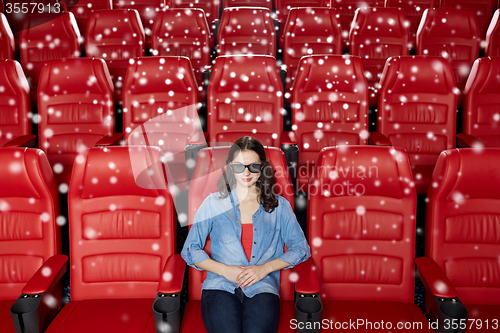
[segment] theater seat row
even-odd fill
[[[49,332],[162,332],[163,318],[168,318],[169,331],[206,332],[200,313],[201,286],[205,272],[189,268],[189,297],[181,325],[173,313],[178,310],[185,264],[175,252],[176,226],[174,205],[160,161],[162,154],[160,148],[143,146],[92,148],[77,156],[69,192],[71,301],[52,319],[61,304],[57,286],[66,267],[66,257],[60,255],[59,234],[56,219],[58,208],[56,185],[43,151],[29,148],[0,148],[2,234],[0,249],[3,267],[0,300],[0,316],[9,333],[34,324]],[[280,292],[281,309],[279,332],[292,332],[296,308],[314,321],[328,318],[330,325],[363,319],[362,330],[382,321],[386,323],[384,331],[392,331],[399,322],[411,332],[433,332],[425,316],[414,303],[416,193],[408,154],[401,148],[367,146],[327,147],[320,152],[308,206],[307,232],[313,258],[291,270],[282,270]],[[500,305],[497,290],[498,276],[490,273],[499,269],[500,246],[494,241],[499,236],[494,222],[498,217],[498,199],[500,149],[454,149],[442,151],[433,175],[434,186],[430,187],[426,224],[426,257],[416,258],[418,273],[426,288],[426,311],[434,323],[443,312],[452,318],[469,319],[467,331],[487,330],[494,326]],[[189,219],[192,223],[194,214],[205,197],[216,190],[216,183],[224,168],[229,147],[204,148],[199,154],[189,194]],[[266,147],[266,153],[277,176],[278,190],[293,205],[293,193],[284,155],[278,148]],[[26,315],[27,309],[40,315],[41,323]],[[206,241],[205,249],[209,254],[210,242]],[[441,322],[439,328],[443,329],[447,322]]]

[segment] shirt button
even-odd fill
[[[252,258],[255,258],[255,256],[252,256]]]
[[[256,242],[253,243],[256,244]]]
[[[255,227],[254,231],[258,230],[256,229]]]
[[[253,218],[255,219],[256,217],[254,214]]]

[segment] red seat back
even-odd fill
[[[208,24],[211,32],[212,30],[212,23],[214,20],[219,18],[219,12],[220,0],[176,0],[171,2],[171,8],[186,8],[193,9],[198,8],[203,10],[205,14]]]
[[[287,68],[287,79],[286,88],[290,89],[293,85],[294,80],[299,62],[302,56],[314,54],[342,54],[341,32],[337,10],[329,8],[292,8],[289,12],[288,20],[284,28],[284,50],[283,61]]]
[[[224,9],[232,7],[263,7],[272,10],[272,6],[273,0],[223,0],[223,7]]]
[[[498,241],[500,234],[498,223],[500,211],[499,199],[500,175],[497,168],[500,164],[500,149],[490,148],[484,150],[464,149],[455,149],[441,152],[432,179],[434,185],[429,188],[426,212],[425,254],[437,262],[456,289],[462,302],[466,304],[500,304],[500,277],[496,272],[500,271],[500,245]]]
[[[482,141],[489,147],[500,147],[500,58],[485,57],[476,60],[472,68],[466,87],[466,97],[464,105],[463,120],[463,131],[476,137]]]
[[[15,43],[14,36],[7,20],[6,16],[2,13],[0,13],[0,60],[9,59],[14,59]]]
[[[365,8],[357,9],[350,32],[349,38],[350,44],[350,54],[361,57],[369,86],[370,92],[370,105],[376,106],[377,102],[378,85],[386,60],[391,57],[409,54],[409,33],[406,22],[406,17],[403,10],[395,8]]]
[[[23,287],[37,270],[49,257],[61,253],[60,230],[56,223],[60,213],[59,204],[59,195],[56,183],[46,156],[42,150],[25,148],[2,148],[0,152],[0,265],[0,300],[14,300],[20,296]]]
[[[277,18],[281,23],[281,27],[283,28],[287,20],[290,9],[296,7],[324,7],[324,0],[275,0],[276,8],[276,14]]]
[[[441,151],[455,147],[456,105],[456,89],[452,67],[449,61],[440,57],[407,57],[390,58],[387,62],[380,83],[379,101],[377,129],[389,139],[393,146],[401,147],[407,150],[412,166],[434,166]],[[423,190],[420,190],[420,181],[426,181],[424,175],[417,173],[414,178],[417,183],[419,193],[425,193],[427,184],[422,184]]]
[[[85,42],[86,56],[91,57],[101,58],[105,60],[115,87],[115,103],[121,103],[122,99],[121,96],[122,86],[130,59],[145,55],[145,38],[144,31],[139,14],[136,10],[130,9],[117,9],[115,10],[100,10],[92,12],[89,17]]]
[[[28,83],[20,64],[14,60],[4,60],[0,62],[0,87],[4,87],[0,93],[0,148],[9,141],[17,137],[31,133],[31,113],[30,92]]]
[[[323,300],[385,301],[413,303],[415,277],[414,273],[416,196],[408,156],[402,148],[370,146],[325,147],[321,152],[316,166],[318,175],[311,181],[313,184],[308,205],[308,236],[320,283],[320,294]]]
[[[175,211],[171,196],[166,187],[166,180],[163,168],[152,169],[152,165],[161,165],[161,150],[156,147],[135,146],[123,147],[114,146],[105,148],[94,148],[77,155],[68,196],[70,225],[71,300],[133,298],[155,298],[166,260],[176,249],[176,226]]]
[[[189,192],[189,226],[191,227],[196,212],[207,196],[217,191],[217,182],[223,172],[230,147],[212,147],[203,149],[198,154]],[[266,147],[266,157],[269,161],[275,173],[276,184],[275,188],[278,193],[289,201],[293,209],[294,206],[294,195],[293,188],[284,154],[279,148],[273,147]],[[189,300],[200,300],[202,284],[207,275],[206,271],[199,271],[190,267],[189,270]],[[282,270],[281,273],[280,299],[289,301],[294,299],[294,287],[290,278],[291,270]],[[207,239],[204,250],[210,254],[210,240]]]
[[[47,61],[58,59],[76,58],[80,57],[80,33],[75,19],[72,13],[69,12],[61,15],[55,15],[55,18],[43,24],[32,26],[28,23],[31,28],[20,31],[20,43],[21,63],[31,88],[32,103],[36,103],[37,87],[42,66]],[[33,20],[36,21],[36,16],[33,16]]]
[[[385,0],[385,7],[391,7],[398,8],[402,9],[405,13],[407,19],[409,31],[409,45],[411,49],[416,49],[416,35],[419,24],[421,20],[422,15],[425,9],[437,7],[439,4],[439,0],[415,0],[411,1],[403,0]]]
[[[264,145],[269,146],[280,147],[280,136],[283,131],[283,116],[281,112],[283,105],[283,90],[281,81],[277,71],[275,58],[263,55],[255,55],[251,56],[222,56],[217,58],[214,64],[208,90],[208,130],[211,143],[231,143],[245,135],[250,135],[258,139]]]
[[[194,75],[189,59],[185,57],[141,57],[134,60],[129,66],[124,86],[124,138],[130,145],[139,144],[147,144],[160,147],[166,153],[180,153],[184,161],[184,149],[188,143],[188,139],[193,135],[200,132],[201,127],[198,116],[197,107],[197,87]]]
[[[217,53],[220,55],[260,54],[274,56],[276,55],[276,34],[271,16],[271,10],[266,8],[258,7],[238,7],[236,8],[225,8],[222,15],[217,38],[218,48]]]
[[[101,59],[89,58],[50,61],[44,64],[41,71],[39,87],[38,109],[41,119],[39,126],[39,145],[47,154],[52,165],[57,164],[62,165],[62,172],[56,173],[57,180],[68,184],[70,174],[75,155],[80,149],[86,149],[94,146],[96,142],[104,136],[114,132],[114,106],[112,97],[113,88],[105,62]]]
[[[476,15],[472,10],[468,9],[437,8],[425,10],[417,34],[417,55],[441,56],[451,60],[453,67],[458,88],[462,91],[464,89],[466,81],[473,63],[478,56],[479,48],[479,29]],[[462,94],[457,102],[460,108],[464,100]]]
[[[196,8],[192,9],[169,9],[159,13],[154,25],[152,41],[153,55],[162,56],[181,56],[189,58],[193,67],[198,85],[198,87],[203,88],[203,76],[202,72],[205,66],[210,66],[210,33],[207,21],[202,10]]]
[[[113,1],[111,0],[65,0],[67,7],[74,15],[80,31],[81,36],[85,36],[87,28],[88,19],[92,11],[106,9],[113,9]]]
[[[362,63],[359,57],[324,55],[303,56],[299,67],[293,89],[292,127],[297,136],[300,151],[299,164],[315,165],[319,152],[323,147],[339,145],[362,145],[367,144],[368,132],[368,92],[366,80],[364,76]]]
[[[488,28],[486,36],[485,54],[488,56],[492,56],[496,57],[500,56],[500,19],[499,21],[500,15],[500,10],[496,10]]]

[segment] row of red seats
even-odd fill
[[[123,134],[125,142],[158,146],[173,156],[177,164],[185,164],[184,150],[187,145],[230,143],[244,135],[252,135],[268,146],[281,147],[298,146],[294,173],[299,187],[306,191],[318,153],[323,147],[339,145],[366,144],[391,145],[406,148],[412,161],[418,193],[425,194],[438,155],[443,150],[455,147],[456,97],[457,91],[451,64],[441,57],[395,57],[387,61],[380,83],[381,87],[377,125],[378,132],[368,133],[368,87],[363,72],[362,60],[358,56],[316,56],[303,57],[293,91],[292,132],[283,132],[283,87],[275,65],[275,59],[269,56],[224,56],[216,59],[208,88],[208,133],[202,133],[197,110],[196,82],[189,60],[184,57],[147,57],[134,59],[129,66],[125,81]],[[113,88],[104,60],[87,58],[46,62],[41,72],[38,108],[39,147],[45,151],[57,173],[58,182],[68,184],[74,156],[81,147],[93,147],[97,142],[109,144],[120,139],[121,134],[113,134],[115,130]],[[458,135],[458,146],[500,147],[500,115],[498,108],[500,101],[500,58],[487,57],[476,60],[467,83],[463,133]],[[1,63],[2,95],[0,145],[19,146],[31,139],[29,89],[19,64],[11,59]],[[188,179],[188,170],[176,174],[181,179]]]
[[[443,329],[451,324],[443,319],[466,320],[468,331],[489,330],[498,325],[499,301],[498,278],[500,247],[497,241],[498,200],[500,148],[444,150],[439,156],[428,193],[426,224],[426,257],[415,258],[416,195],[409,157],[402,148],[364,146],[326,147],[320,152],[312,190],[309,194],[307,232],[312,258],[290,270],[281,271],[280,300],[281,304],[279,332],[295,332],[292,320],[297,316],[316,323],[328,318],[332,329],[345,322],[365,320],[358,329],[369,330],[370,325],[386,323],[382,331],[393,331],[398,322],[411,332],[433,332],[433,328]],[[61,306],[60,279],[66,268],[67,257],[60,255],[60,236],[56,221],[59,207],[56,185],[44,151],[26,148],[0,148],[1,222],[0,255],[2,267],[0,285],[0,318],[6,332],[21,332],[25,327],[54,332],[205,332],[200,309],[201,286],[206,272],[189,268],[189,297],[181,325],[179,321],[179,297],[186,263],[175,253],[176,225],[174,205],[160,161],[162,153],[157,147],[129,146],[122,147],[92,148],[77,155],[68,196],[69,212],[71,301],[55,316]],[[207,195],[216,191],[216,184],[225,166],[228,146],[203,149],[199,154],[189,194],[189,219],[192,224],[195,212]],[[278,148],[267,147],[266,152],[277,177],[277,191],[294,205],[293,193],[284,155]],[[426,291],[426,312],[435,326],[431,326],[414,301],[415,262]],[[206,240],[205,251],[210,252],[210,241]]]

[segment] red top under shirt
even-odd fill
[[[251,223],[247,224],[242,224],[242,228],[241,241],[243,248],[248,259],[250,262],[252,248],[253,238],[253,225],[254,224]]]

